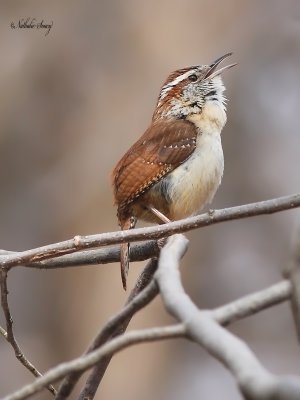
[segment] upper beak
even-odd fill
[[[204,80],[208,79],[212,79],[216,76],[220,75],[224,70],[231,68],[237,65],[237,63],[230,64],[222,68],[217,70],[217,68],[222,61],[232,55],[234,53],[228,53],[220,57],[212,63],[209,67],[209,69],[204,78]]]

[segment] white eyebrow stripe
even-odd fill
[[[177,77],[172,81],[167,84],[166,86],[172,86],[170,87],[177,85],[177,84],[185,79],[192,74],[196,72],[196,69],[191,69],[193,70],[190,70],[182,74]]]
[[[164,86],[162,87],[160,95],[160,99],[163,99],[171,88],[175,86],[182,81],[192,74],[197,72],[197,69],[192,69],[182,74],[175,78],[175,79]]]

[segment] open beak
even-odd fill
[[[237,63],[230,64],[219,69],[217,69],[221,62],[232,55],[234,53],[228,53],[215,60],[209,67],[209,69],[204,78],[204,80],[211,79],[219,75],[224,71],[237,65]]]

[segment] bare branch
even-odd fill
[[[109,340],[123,333],[126,329],[133,315],[152,301],[158,293],[157,285],[152,279],[157,267],[157,260],[150,260],[142,272],[129,296],[125,306],[118,314],[111,318],[94,339],[85,354],[87,354],[98,348]],[[100,363],[93,369],[82,392],[83,397],[92,399],[99,385],[111,359],[111,355],[109,355],[102,359]],[[59,389],[56,400],[62,400],[67,398],[82,375],[83,371],[74,372],[65,377],[65,378]]]
[[[91,250],[87,250],[61,256],[51,259],[24,264],[23,267],[42,269],[54,269],[68,267],[73,267],[87,265],[106,264],[120,261],[120,247],[116,246],[107,248]],[[130,262],[143,261],[158,255],[159,249],[155,240],[143,243],[132,245],[130,249]],[[18,255],[19,252],[0,250],[0,255]]]
[[[220,326],[213,318],[213,313],[208,311],[200,311],[191,300],[185,292],[181,284],[179,272],[179,260],[185,250],[187,245],[187,241],[185,237],[181,235],[176,235],[169,239],[167,244],[161,251],[161,256],[159,262],[159,267],[155,275],[157,280],[164,303],[168,311],[179,321],[183,323],[186,328],[186,333],[189,338],[202,346],[213,356],[222,362],[231,372],[236,379],[242,393],[247,400],[296,400],[300,398],[300,379],[295,377],[289,377],[277,378],[267,371],[259,362],[248,346],[241,340]]]
[[[76,236],[72,239],[57,243],[25,251],[12,255],[4,255],[0,256],[0,266],[5,267],[10,267],[44,260],[79,251],[84,249],[117,244],[127,242],[142,241],[152,239],[157,239],[175,234],[226,221],[273,213],[295,208],[300,206],[300,194],[287,196],[245,205],[218,210],[212,210],[207,213],[162,225],[125,231],[121,231],[85,236]]]
[[[133,315],[152,301],[158,293],[158,288],[155,281],[153,280],[153,276],[157,268],[157,259],[152,259],[146,266],[136,283],[135,287],[130,294],[123,310],[107,324],[96,338],[88,350],[89,353],[107,341],[125,332]],[[86,398],[93,399],[110,361],[111,357],[102,360],[95,367],[88,378],[85,386],[81,392],[78,400],[85,400]]]
[[[8,334],[7,336],[7,332],[4,328],[0,327],[0,333],[7,341]]]
[[[226,305],[224,305],[212,311],[212,317],[222,325],[226,326],[237,320],[250,316],[269,307],[273,306],[290,299],[292,291],[292,284],[287,280],[283,280],[283,281],[267,288],[252,294],[242,297],[239,299]]]
[[[84,251],[80,254],[60,256],[59,255],[97,246],[130,241],[143,240],[147,237],[154,238],[160,238],[170,235],[174,232],[194,229],[220,222],[257,215],[272,213],[300,206],[300,195],[294,195],[252,204],[220,210],[210,211],[209,213],[164,225],[147,228],[143,228],[132,231],[115,232],[83,237],[76,237],[71,240],[18,253],[6,254],[1,250],[0,255],[0,265],[5,272],[10,266],[20,265],[27,260],[32,267],[40,266],[52,268],[69,265],[74,262],[80,264],[99,262],[107,262],[113,258],[119,259],[119,253],[117,249],[108,249]],[[248,296],[236,302],[220,308],[212,312],[206,312],[210,319],[216,319],[222,324],[227,324],[237,319],[250,315],[258,310],[283,301],[289,297],[291,292],[291,284],[285,281],[277,285],[257,294]],[[107,353],[94,369],[93,379],[88,382],[82,394],[87,393],[95,393],[102,376],[113,354]],[[102,345],[107,340],[114,342],[114,335],[124,332],[128,324],[129,320],[123,331],[112,333],[101,341],[101,334],[98,346]],[[96,343],[87,350],[93,354],[96,347]],[[290,384],[286,386],[280,384],[280,388],[284,387],[290,389]],[[0,333],[5,337],[6,333],[4,329]],[[51,256],[59,258],[50,260]],[[149,251],[157,251],[157,247]],[[88,367],[84,368],[79,371],[85,371]],[[80,360],[85,360],[85,354]]]
[[[182,337],[185,333],[182,325],[177,325],[173,326],[146,329],[138,331],[132,331],[117,337],[113,340],[105,344],[100,348],[84,356],[80,357],[68,362],[63,363],[51,369],[42,377],[38,378],[32,383],[26,386],[12,394],[5,397],[1,400],[22,400],[42,390],[44,386],[51,382],[55,382],[73,371],[84,371],[96,364],[104,357],[111,355],[125,348],[139,343],[163,340],[173,338]]]
[[[264,290],[244,297],[233,302],[218,308],[210,312],[206,311],[203,313],[207,313],[217,321],[222,324],[227,324],[258,312],[270,306],[278,304],[280,301],[284,301],[288,299],[291,292],[291,286],[288,281],[282,281]],[[122,346],[111,353],[111,347],[102,347],[96,351],[101,350],[101,355],[93,364],[88,364],[91,362],[87,355],[82,356],[68,363],[61,364],[44,374],[43,381],[38,380],[24,387],[11,395],[6,397],[5,400],[9,400],[24,399],[41,390],[43,386],[54,382],[67,375],[76,371],[82,372],[89,368],[104,358],[126,347],[123,341]],[[174,337],[185,336],[185,329],[183,324],[174,325]],[[132,333],[128,333],[111,340],[107,343],[114,346],[115,341],[123,338],[126,343],[127,337]],[[138,337],[138,344],[142,341],[143,331],[139,331],[142,333]],[[149,285],[145,290],[144,295],[149,287]],[[135,344],[131,342],[127,345]],[[90,354],[95,354],[95,350]],[[80,361],[80,365],[76,364]],[[172,336],[170,332],[170,337]]]
[[[13,329],[13,322],[10,311],[8,303],[7,273],[8,273],[7,269],[2,268],[0,271],[1,300],[1,303],[5,318],[6,322],[6,331],[1,327],[1,333],[11,345],[15,353],[16,358],[20,361],[22,365],[26,367],[35,377],[41,377],[42,375],[30,361],[26,358],[24,354],[21,350],[14,336]],[[55,388],[51,384],[47,385],[47,389],[55,396],[56,392]]]
[[[298,338],[298,341],[300,341],[300,225],[295,233],[293,243],[292,255],[291,259],[289,263],[283,272],[285,276],[289,278],[292,286],[292,291],[291,306],[295,324],[297,334]]]

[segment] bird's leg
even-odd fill
[[[162,213],[154,207],[150,205],[146,207],[148,208],[148,210],[152,212],[162,223],[168,223],[172,221],[168,218]],[[157,240],[157,244],[159,249],[162,249],[166,243],[167,238],[161,238]]]
[[[168,218],[162,213],[154,207],[150,205],[146,207],[148,208],[148,210],[152,212],[156,217],[164,223],[168,223],[172,221]]]

